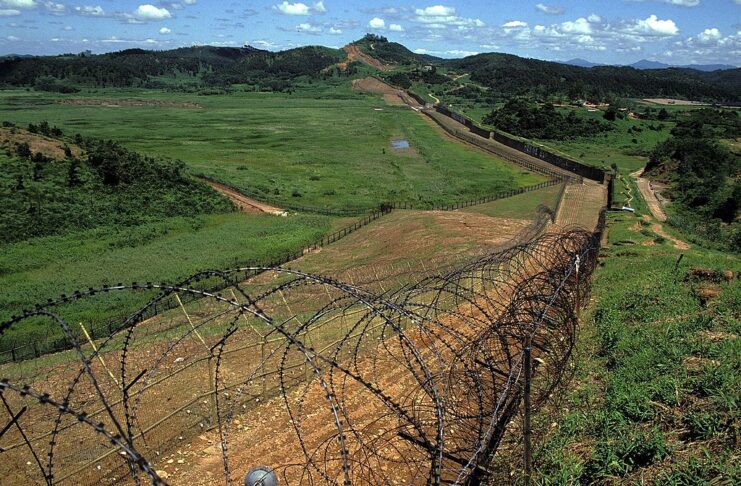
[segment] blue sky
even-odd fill
[[[675,64],[698,63],[741,64],[741,0],[438,0],[223,0],[180,0],[161,2],[150,0],[0,0],[0,54],[52,54],[83,51],[104,52],[134,47],[166,49],[197,44],[241,46],[245,43],[272,50],[315,44],[340,47],[368,32],[380,33],[418,52],[448,57],[460,57],[474,53],[496,51],[549,60],[564,60],[577,57],[605,63],[628,63],[644,58]]]

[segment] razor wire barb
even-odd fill
[[[578,304],[587,293],[599,246],[599,233],[572,230],[543,235],[528,242],[481,257],[450,271],[378,290],[288,268],[246,267],[197,274],[176,284],[130,284],[93,289],[36,307],[0,324],[0,341],[16,327],[49,324],[60,328],[73,349],[33,361],[3,365],[0,384],[0,474],[8,484],[98,484],[104,482],[175,484],[239,483],[246,472],[258,465],[270,466],[284,484],[481,484],[490,474],[490,460],[522,398],[525,347],[531,344],[541,382],[530,402],[539,407],[563,376],[576,334]],[[143,292],[150,300],[123,321],[116,332],[96,342],[80,340],[63,314],[80,299],[99,300],[102,306],[120,292]],[[180,295],[199,297],[154,318],[143,319],[158,302]],[[217,291],[208,290],[214,280],[226,282]]]

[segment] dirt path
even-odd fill
[[[686,250],[692,248],[689,244],[672,236],[666,232],[661,224],[657,223],[651,223],[651,230],[658,235],[672,242],[674,248],[681,250]],[[651,222],[651,218],[647,215],[643,215],[643,220],[647,222]]]
[[[378,60],[371,57],[365,54],[354,44],[349,44],[342,49],[347,53],[348,57],[347,60],[339,64],[340,68],[346,69],[351,62],[355,61],[359,61],[371,66],[382,71],[389,71],[391,67],[383,64]]]
[[[433,110],[424,110],[425,118],[430,118],[433,125],[439,126],[441,133],[458,143],[470,146],[476,146],[481,149],[500,158],[515,164],[526,167],[531,166],[539,167],[548,171],[566,176],[574,177],[574,174],[535,157],[531,156],[513,148],[500,143],[492,139],[485,139],[473,134],[462,124],[444,115],[440,114]],[[457,133],[470,134],[471,143],[459,137],[451,134],[450,130]]]
[[[643,169],[637,171],[630,174],[633,179],[635,180],[642,195],[648,206],[650,211],[659,222],[666,222],[667,217],[651,185],[651,181],[646,178],[641,177]]]
[[[428,96],[433,99],[434,99],[436,104],[438,104],[440,103],[440,99],[435,96],[431,93],[428,93]]]
[[[204,179],[200,179],[227,197],[242,211],[250,213],[265,213],[282,216],[286,216],[287,215],[286,211],[259,201],[248,197],[224,185]]]

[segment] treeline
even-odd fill
[[[248,47],[242,48],[228,48],[201,46],[164,51],[147,51],[140,49],[132,49],[100,55],[67,55],[47,57],[7,58],[0,60],[0,85],[13,86],[27,86],[46,91],[73,92],[81,87],[165,87],[162,77],[186,77],[205,87],[223,87],[238,83],[243,83],[269,87],[281,90],[289,86],[289,80],[302,76],[318,76],[324,69],[343,60],[346,56],[342,51],[320,47],[305,47],[276,53]]]
[[[509,100],[500,108],[494,110],[482,121],[502,131],[522,137],[534,139],[565,139],[591,136],[614,129],[610,124],[587,118],[577,116],[573,110],[566,115],[559,113],[552,104],[546,103],[541,106],[523,98],[516,97]]]
[[[489,53],[444,62],[446,66],[458,71],[471,73],[471,79],[489,88],[500,97],[527,96],[545,101],[560,95],[571,100],[584,100],[602,102],[621,97],[666,97],[721,102],[738,102],[741,98],[741,69],[727,70],[722,75],[687,69],[672,68],[659,70],[640,70],[629,67],[618,67],[610,66],[585,68],[497,53]]]
[[[232,204],[208,186],[186,175],[182,162],[147,157],[128,150],[113,141],[88,139],[77,135],[68,142],[78,144],[86,155],[77,157],[66,145],[64,158],[60,160],[32,150],[26,142],[6,147],[0,155],[0,204],[4,208],[0,215],[0,243],[13,242],[35,237],[65,234],[73,230],[90,229],[105,225],[132,226],[173,216],[191,216],[199,214],[227,212],[233,209]],[[62,138],[61,130],[43,122],[29,127],[29,131]]]
[[[720,142],[718,138],[736,138],[741,132],[741,120],[736,112],[705,109],[686,112],[672,131],[670,138],[656,147],[650,157],[646,170],[649,175],[668,184],[667,194],[672,200],[669,222],[696,235],[699,239],[712,242],[721,248],[741,253],[741,157],[733,153]]]

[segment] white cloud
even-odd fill
[[[664,20],[659,19],[656,15],[652,14],[648,18],[641,20],[636,20],[625,28],[626,32],[639,35],[658,36],[673,36],[679,34],[679,29],[674,21],[670,19]]]
[[[665,3],[682,6],[689,7],[694,7],[699,5],[700,4],[700,0],[664,0]]]
[[[37,2],[34,0],[0,0],[0,5],[8,9],[32,9],[37,6]]]
[[[271,8],[283,14],[288,15],[309,15],[310,11],[309,7],[303,3],[290,3],[287,1],[283,1],[281,4],[275,5]]]
[[[566,21],[561,24],[561,31],[568,34],[570,33],[579,34],[592,34],[592,29],[588,20],[584,18],[579,18],[574,21]]]
[[[598,23],[602,21],[602,19],[599,15],[595,14],[590,14],[587,18],[587,20],[591,23]]]
[[[103,8],[99,6],[81,6],[75,7],[75,11],[80,15],[86,16],[101,17],[106,15],[106,14]]]
[[[527,22],[522,21],[518,20],[515,20],[507,22],[501,26],[506,29],[519,28],[527,27]]]
[[[171,33],[172,32],[171,29],[170,29],[166,27],[163,27],[159,29],[159,33],[163,35],[166,35]]]
[[[702,33],[698,34],[697,38],[700,42],[705,43],[711,43],[720,39],[722,36],[718,28],[710,28],[709,29],[705,29]]]
[[[65,5],[60,3],[50,2],[52,1],[45,1],[44,4],[45,9],[51,13],[55,15],[61,15],[65,14],[67,9]]]
[[[405,29],[399,24],[395,24],[391,23],[389,27],[389,30],[397,32],[404,32]]]
[[[5,17],[16,16],[21,15],[21,11],[16,9],[0,9],[0,17]]]
[[[182,0],[182,3],[186,5],[193,5],[197,3],[197,0]]]
[[[423,9],[416,9],[415,13],[419,16],[430,16],[434,17],[445,16],[451,16],[455,15],[456,11],[454,7],[448,7],[440,5],[435,6],[427,7]]]
[[[328,31],[330,35],[339,35],[343,33],[343,32],[341,29],[333,27],[330,27]]]
[[[375,17],[369,21],[368,26],[373,29],[385,29],[385,20],[378,17]]]
[[[133,15],[140,20],[163,20],[171,17],[170,12],[165,8],[158,8],[150,4],[145,4],[139,6],[135,11]]]
[[[322,32],[322,28],[320,26],[316,26],[308,23],[300,23],[296,28],[297,31],[307,33],[317,33]]]
[[[480,53],[476,51],[458,50],[451,50],[444,52],[447,54],[451,56],[458,57],[465,57],[472,56],[480,54]]]
[[[323,1],[320,1],[314,4],[314,10],[319,13],[324,13],[328,11],[324,5]]]
[[[541,12],[551,15],[560,15],[564,13],[564,7],[546,5],[542,3],[538,3],[536,6],[536,9]]]
[[[482,27],[486,24],[479,19],[465,18],[458,16],[455,8],[441,5],[437,5],[415,10],[415,17],[411,20],[424,24],[430,28],[443,29],[449,26],[460,27],[464,29],[475,27]]]

